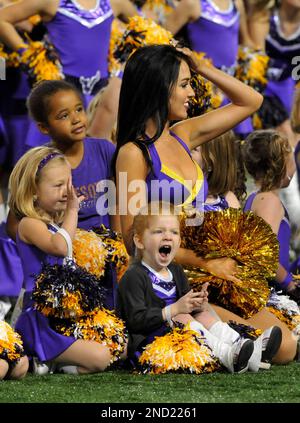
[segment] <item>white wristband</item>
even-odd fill
[[[166,319],[168,322],[171,328],[172,327],[174,326],[173,320],[172,322],[171,311],[171,305],[169,305],[165,307],[165,313]]]
[[[58,233],[65,239],[67,246],[67,256],[65,257],[72,258],[73,254],[73,246],[71,238],[69,234],[65,229],[60,227],[57,225],[52,223],[51,225],[55,228],[57,229],[57,233]]]

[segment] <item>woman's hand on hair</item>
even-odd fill
[[[187,47],[181,47],[178,44],[175,46],[178,51],[180,51],[185,55],[189,57],[191,64],[191,70],[197,73],[201,73],[202,69],[207,66],[211,67],[213,66],[210,60],[201,56],[200,54],[197,54],[191,50]]]

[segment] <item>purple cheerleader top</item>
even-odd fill
[[[53,330],[50,325],[49,319],[41,313],[35,309],[31,296],[33,290],[35,286],[35,279],[34,275],[39,275],[43,263],[47,263],[52,265],[57,264],[62,264],[63,258],[50,255],[45,253],[33,245],[28,244],[22,241],[17,232],[17,237],[16,241],[22,264],[24,276],[23,286],[25,293],[23,303],[23,309],[16,323],[16,330],[22,337],[25,353],[31,357],[36,357],[41,361],[46,361],[51,360],[62,353],[75,342],[75,338],[62,335]],[[55,228],[49,225],[48,230],[52,233],[56,232]]]
[[[152,169],[147,176],[146,180],[148,195],[148,202],[153,201],[167,201],[175,205],[179,205],[184,207],[193,206],[199,211],[203,211],[204,204],[207,194],[207,181],[199,165],[192,159],[190,151],[187,145],[174,133],[170,131],[170,134],[180,143],[183,148],[183,154],[188,153],[191,159],[191,164],[197,168],[197,180],[193,187],[191,185],[191,181],[186,181],[172,170],[162,163],[155,146],[155,143],[148,145],[148,149],[152,162]]]
[[[206,202],[204,205],[204,210],[205,212],[216,211],[222,211],[230,207],[225,197],[221,195],[220,196],[216,196],[218,197],[213,201],[209,203]]]
[[[206,53],[207,57],[211,58],[215,66],[219,68],[227,69],[234,65],[238,50],[239,24],[240,14],[232,0],[227,10],[223,11],[219,9],[217,5],[211,0],[199,0],[201,3],[201,16],[195,21],[187,25],[188,36],[193,50]]]
[[[275,10],[270,19],[270,30],[266,40],[266,52],[270,57],[270,61],[268,69],[268,78],[272,80],[283,80],[291,76],[293,68],[296,64],[292,64],[292,59],[296,56],[300,56],[300,25],[293,34],[286,36],[282,33],[280,18],[278,10]]]
[[[142,261],[142,265],[143,265],[147,274],[151,281],[153,290],[156,296],[165,301],[166,306],[175,303],[177,300],[177,289],[175,281],[173,280],[173,276],[170,270],[168,268],[169,274],[169,278],[163,278],[156,273],[152,268]],[[157,337],[165,335],[167,330],[167,326],[165,322],[161,327],[157,329],[147,336],[145,341],[142,345],[147,345],[154,341],[155,337]],[[141,349],[140,347],[136,353],[136,357],[139,357],[141,353]]]
[[[288,37],[283,34],[281,30],[281,24],[278,10],[276,10],[270,19],[270,30],[266,40],[266,52],[270,59],[267,73],[268,83],[265,92],[266,95],[273,96],[275,95],[279,97],[289,115],[291,111],[296,80],[295,78],[299,78],[298,73],[296,70],[296,64],[299,62],[293,63],[293,58],[296,58],[300,56],[300,27],[296,29],[296,31]],[[292,75],[294,70],[297,75]]]
[[[95,227],[100,227],[102,223],[109,229],[110,223],[109,215],[107,211],[108,203],[102,200],[106,195],[105,181],[111,179],[111,161],[116,147],[110,142],[104,139],[85,138],[84,142],[84,155],[79,165],[74,169],[72,169],[72,182],[78,196],[84,195],[85,199],[81,202],[78,217],[78,227],[85,230],[89,230]]]
[[[75,77],[88,79],[87,84],[108,77],[108,55],[113,13],[109,0],[96,0],[95,8],[88,10],[84,8],[74,0],[60,0],[59,6],[55,17],[49,22],[44,23],[47,28],[50,40],[55,47],[59,55],[62,65],[64,74],[71,75]]]
[[[284,207],[285,215],[281,221],[278,232],[277,237],[279,244],[279,261],[280,263],[288,273],[290,265],[289,262],[289,248],[291,233],[291,229],[290,227],[288,213]],[[248,211],[251,210],[252,204],[257,193],[255,192],[250,194],[246,202],[244,207],[244,211]]]

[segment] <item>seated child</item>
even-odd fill
[[[133,239],[137,252],[135,261],[123,275],[118,288],[118,309],[121,316],[126,322],[129,334],[128,356],[136,360],[145,346],[153,341],[154,337],[164,335],[167,330],[167,322],[172,326],[174,320],[184,324],[188,323],[189,328],[204,335],[208,345],[214,354],[229,372],[243,372],[247,370],[258,371],[261,361],[271,361],[281,344],[281,330],[276,327],[268,328],[255,342],[243,338],[227,324],[219,321],[210,310],[207,300],[207,285],[204,285],[201,292],[194,292],[189,288],[187,280],[181,266],[172,262],[176,253],[180,246],[180,219],[173,206],[163,202],[152,202],[140,210],[139,214],[134,217],[133,228]]]

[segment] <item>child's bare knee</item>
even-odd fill
[[[111,359],[112,357],[108,348],[104,348],[106,349],[101,349],[98,353],[94,354],[92,359],[89,361],[89,365],[90,371],[94,373],[103,371],[110,365]]]
[[[24,357],[21,357],[21,358],[14,370],[12,371],[11,375],[11,379],[15,379],[19,380],[25,377],[27,373],[29,365],[28,359],[25,355]]]
[[[0,360],[0,380],[4,379],[4,378],[6,375],[9,369],[9,366],[7,362],[1,359]]]

